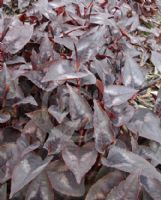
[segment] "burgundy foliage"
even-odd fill
[[[153,94],[155,100],[152,107],[141,106],[138,102],[138,98],[146,94],[148,89],[155,86],[156,81],[149,83],[146,77],[149,72],[148,65],[153,71],[161,72],[161,28],[155,17],[160,14],[161,6],[161,0],[47,0],[20,0],[14,1],[2,0],[0,4],[0,200],[72,200],[76,199],[81,200],[161,200],[161,194],[161,87],[156,89],[157,93]],[[149,28],[149,21],[153,24]]]

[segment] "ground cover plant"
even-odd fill
[[[161,82],[160,74],[161,70],[161,0],[37,0],[1,0],[0,5],[0,136],[0,200],[106,200],[161,200],[161,193]]]

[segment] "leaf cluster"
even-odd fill
[[[160,18],[161,0],[127,0],[39,0],[35,1],[25,0],[10,1],[4,0],[0,2],[0,136],[0,200],[97,200],[161,200],[161,194],[161,93],[160,80],[161,64],[161,22]],[[151,74],[156,78],[148,80]]]

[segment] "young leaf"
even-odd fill
[[[62,155],[63,158],[66,164],[73,173],[75,175],[77,183],[80,184],[82,179],[84,176],[91,168],[94,164],[96,160],[97,156],[97,152],[95,151],[93,143],[89,143],[85,145],[81,147],[80,147],[74,144],[70,144],[63,150]]]
[[[109,118],[108,117],[106,113],[97,102],[98,101],[94,100],[94,133],[96,149],[99,153],[103,153],[106,149],[108,145],[112,143],[114,140],[114,136],[112,130],[112,125]]]

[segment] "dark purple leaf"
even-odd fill
[[[31,0],[18,0],[18,5],[19,9],[21,9],[25,8],[29,5],[30,1]]]
[[[17,164],[13,171],[12,178],[11,189],[10,198],[12,198],[14,194],[21,190],[21,189],[31,181],[37,176],[46,168],[50,161],[51,161],[52,157],[50,157],[45,160],[41,160],[40,157],[37,156],[33,154],[28,154],[27,156],[18,163]]]
[[[39,53],[40,59],[40,65],[43,63],[49,62],[48,61],[52,56],[53,58],[54,53],[53,55],[53,50],[51,41],[49,39],[47,34],[45,34],[41,42],[40,47],[40,55]]]
[[[89,60],[93,58],[97,53],[101,47],[103,43],[103,35],[105,31],[105,29],[102,25],[102,27],[99,27],[93,28],[93,30],[79,40],[76,46],[78,54],[78,57],[79,59],[84,61],[84,62]],[[74,57],[76,56],[74,55],[73,55]]]
[[[7,144],[2,146],[1,144],[0,151],[0,182],[1,184],[8,180],[11,176],[12,170],[14,166],[18,156],[17,153],[17,149],[15,144],[13,143],[9,143]]]
[[[155,68],[161,72],[161,53],[159,53],[156,51],[152,51],[151,57],[151,61],[155,67]]]
[[[131,122],[127,123],[127,127],[133,132],[137,134],[140,134],[138,135],[146,138],[160,143],[161,145],[161,132],[160,121],[159,117],[158,117],[153,113],[146,109],[138,109],[135,113],[133,117],[130,121]]]
[[[149,194],[144,190],[143,191],[143,200],[153,200]]]
[[[125,86],[129,86],[133,88],[137,89],[141,86],[143,85],[144,81],[144,77],[142,71],[141,71],[139,66],[135,60],[130,55],[126,55],[125,60],[125,64],[122,70],[123,81]]]
[[[112,122],[113,122],[114,125],[118,127],[126,124],[130,121],[133,116],[135,112],[134,108],[132,106],[125,103],[126,104],[122,104],[118,106],[113,107],[113,110],[115,117]]]
[[[68,121],[52,129],[47,140],[46,141],[44,145],[44,149],[45,148],[48,150],[48,154],[57,154],[61,152],[67,145],[71,138],[77,126],[77,122],[72,122]]]
[[[132,172],[137,170],[141,170],[140,174],[150,177],[155,178],[160,181],[161,181],[161,174],[156,170],[154,166],[150,164],[150,163],[140,156],[127,150],[120,148],[115,146],[111,148],[108,155],[107,160],[104,158],[103,157],[102,162],[105,166],[119,169],[120,170],[131,173]]]
[[[0,194],[1,200],[7,200],[7,184],[6,183],[0,186]]]
[[[49,92],[53,90],[58,87],[59,83],[55,82],[49,83],[43,83],[42,81],[44,74],[42,72],[38,71],[37,71],[31,70],[33,71],[30,71],[22,75],[24,76],[39,88],[46,91],[50,91]],[[61,86],[61,83],[60,84]]]
[[[59,122],[57,123],[62,123],[65,117],[67,116],[68,112],[63,112],[59,111],[57,107],[53,105],[48,108],[48,112]]]
[[[81,182],[79,185],[76,181],[75,177],[72,172],[70,172],[68,168],[60,161],[55,161],[57,162],[52,163],[49,169],[48,174],[49,179],[53,188],[60,193],[66,195],[75,197],[79,197],[83,196],[85,192],[84,181],[81,181]]]
[[[45,171],[41,173],[38,177],[33,180],[29,186],[29,187],[26,194],[26,200],[40,199],[43,200],[54,200],[54,193],[52,189],[46,172]]]
[[[119,182],[123,180],[123,177],[121,173],[117,171],[113,172],[112,172],[108,174],[102,178],[97,181],[90,189],[88,192],[86,197],[85,200],[99,200],[97,199],[101,200],[105,199],[107,195],[113,187],[117,186],[119,183]]]
[[[161,181],[160,168],[161,161],[160,150],[161,143],[160,102],[160,84],[161,58],[161,34],[159,14],[161,7],[158,0],[137,0],[131,1],[115,0],[0,0],[0,185],[0,199],[7,200],[11,191],[12,200],[44,200],[81,199],[94,200],[117,199],[152,200],[145,186],[141,185],[141,190],[139,194],[140,180],[138,183],[139,169],[141,175],[153,181]],[[139,195],[135,195],[137,190]]]
[[[86,76],[82,77],[80,80],[81,87],[82,86],[87,85],[91,85],[94,84],[92,85],[96,84],[96,77],[92,74],[94,73],[92,73],[86,69],[85,68],[86,74]]]
[[[112,130],[112,125],[109,118],[106,113],[97,102],[98,101],[94,101],[94,132],[95,142],[96,148],[99,153],[103,153],[106,149],[108,145],[112,143],[114,140],[114,134]]]
[[[29,153],[35,150],[39,147],[40,147],[40,142],[38,142],[40,141],[36,142],[26,147],[21,154],[21,157],[23,157]]]
[[[97,156],[97,152],[95,151],[93,143],[85,145],[81,147],[78,146],[74,144],[70,144],[63,150],[62,155],[64,160],[66,164],[73,173],[75,176],[78,184],[80,184],[82,179],[84,176],[91,168],[94,164],[96,160]]]
[[[161,145],[159,143],[153,142],[151,141],[149,145],[150,146],[142,145],[138,145],[137,150],[137,151],[139,154],[140,155],[145,158],[148,159],[152,160],[151,161],[152,165],[157,166],[159,164],[161,164]]]
[[[111,190],[111,192],[107,195],[106,200],[119,200],[123,199],[130,200],[138,199],[139,193],[141,188],[139,182],[139,173],[137,172],[135,172],[131,174],[126,178],[127,179],[119,183],[119,185],[115,187],[115,188]]]
[[[32,36],[33,32],[33,26],[28,24],[23,24],[25,25],[20,24],[10,27],[10,28],[5,37],[3,41],[3,42],[7,47],[6,51],[12,54],[14,54],[16,53],[24,47],[30,40]]]
[[[26,104],[32,104],[30,105],[38,106],[37,102],[35,100],[32,96],[27,96],[29,97],[26,97],[20,101],[15,104],[14,105],[14,106]]]
[[[159,115],[161,111],[161,87],[160,87],[158,92],[157,97],[155,104],[154,111],[158,113]]]
[[[59,81],[71,79],[77,79],[85,77],[88,75],[86,72],[76,72],[72,63],[65,60],[60,60],[62,61],[58,61],[50,65],[49,69],[47,73],[43,79],[42,82],[53,81]]]
[[[137,93],[137,90],[136,90],[132,88],[118,85],[112,85],[105,87],[104,92],[104,101],[106,106],[109,107],[120,105],[126,102],[131,98],[132,98],[133,95]]]
[[[49,133],[53,127],[53,125],[49,117],[47,110],[45,108],[41,110],[37,110],[31,113],[28,113],[27,116],[30,117],[35,124],[37,126],[42,130],[45,132],[48,132]]]
[[[48,19],[54,19],[54,18],[56,14],[52,9],[52,5],[50,4],[49,4],[48,0],[38,0],[37,3],[36,1],[34,5],[33,3],[33,12],[39,12],[39,14],[43,15]]]
[[[90,22],[94,24],[103,25],[107,25],[112,27],[117,28],[117,26],[115,22],[115,21],[110,14],[106,11],[106,13],[100,13],[102,12],[94,13],[93,14],[90,19]]]
[[[23,95],[21,90],[16,81],[16,80],[13,79],[15,78],[11,76],[13,75],[11,70],[5,65],[7,64],[3,64],[3,67],[1,71],[0,72],[0,94],[3,96],[5,93],[6,91],[6,98],[8,99],[21,98],[19,99],[23,98]]]
[[[0,124],[6,123],[6,122],[10,120],[11,116],[9,113],[6,113],[0,112]]]
[[[149,178],[145,176],[141,176],[140,179],[141,184],[147,192],[153,199],[154,200],[159,200],[159,199],[161,195],[161,182],[155,179]]]
[[[93,64],[92,62],[92,66],[95,70],[99,76],[101,80],[102,80],[105,85],[112,84],[113,84],[113,83],[115,79],[114,75],[112,74],[112,70],[110,65],[105,58],[104,60],[98,61],[100,60],[95,60]],[[112,52],[111,53],[112,55]]]
[[[81,125],[83,126],[91,122],[92,122],[92,108],[91,110],[90,106],[83,96],[82,96],[77,92],[72,87],[68,86],[70,96],[69,101],[70,114],[73,121],[74,120],[80,119],[81,121]]]

